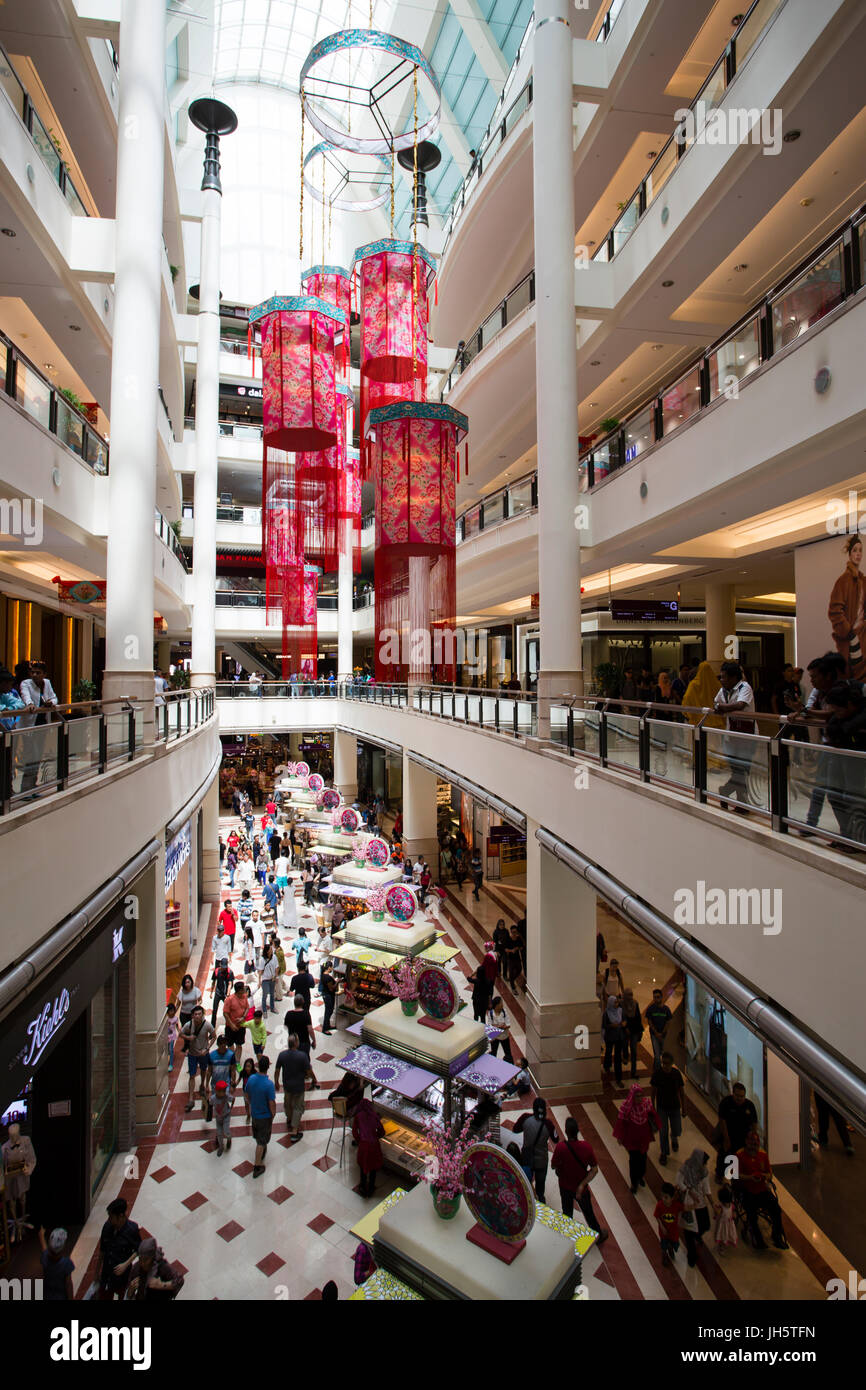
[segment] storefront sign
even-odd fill
[[[135,921],[125,916],[125,899],[122,899],[77,949],[46,975],[0,1023],[0,1111],[18,1097],[42,1062],[67,1036],[70,1028],[123,957],[128,954],[135,942]]]
[[[179,875],[182,867],[189,859],[191,852],[191,837],[190,822],[187,822],[166,848],[165,879],[165,891],[167,895]]]

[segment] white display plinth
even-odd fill
[[[410,1017],[404,1014],[399,1000],[394,999],[365,1015],[362,1021],[362,1037],[364,1041],[405,1058],[423,1053],[424,1059],[419,1065],[433,1065],[441,1071],[447,1071],[450,1065],[470,1052],[477,1055],[488,1047],[485,1026],[469,1018],[466,1010],[458,1014],[451,1020],[453,1027],[441,1032],[420,1023],[421,1012]]]
[[[366,913],[348,921],[342,931],[346,939],[355,943],[407,955],[413,955],[436,939],[436,925],[428,919],[418,916],[404,927],[390,925],[387,917],[381,921],[374,920],[371,913]]]
[[[389,886],[402,881],[402,872],[399,865],[389,866],[383,869],[359,868],[353,865],[345,865],[336,870],[333,877],[338,883],[345,883],[370,889],[375,886]],[[351,848],[351,841],[347,839],[347,843]]]
[[[465,1238],[476,1222],[463,1200],[455,1217],[446,1221],[436,1215],[427,1185],[421,1184],[380,1216],[374,1248],[387,1269],[393,1264],[392,1252],[415,1267],[420,1275],[428,1274],[441,1293],[450,1288],[452,1297],[476,1301],[544,1301],[553,1299],[571,1278],[576,1284],[580,1268],[573,1240],[536,1221],[523,1248],[510,1266]],[[411,1282],[414,1271],[402,1269],[399,1276]]]

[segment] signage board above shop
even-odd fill
[[[659,601],[636,599],[610,599],[610,614],[615,621],[633,623],[677,622],[679,617],[679,606],[677,600]]]
[[[178,833],[166,847],[165,874],[165,894],[169,892],[176,880],[184,864],[189,860],[191,852],[191,837],[190,822],[186,822]]]
[[[71,1026],[86,1008],[97,991],[135,944],[135,917],[127,914],[135,911],[136,895],[128,893],[73,952],[43,978],[0,1023],[0,1111],[20,1094],[41,1063],[68,1034]]]
[[[221,382],[219,388],[219,396],[225,398],[237,398],[259,400],[263,400],[263,388],[259,385],[235,385]]]

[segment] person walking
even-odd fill
[[[236,981],[231,992],[223,1002],[223,1028],[226,1042],[235,1055],[236,1065],[240,1066],[241,1056],[246,1038],[246,1032],[242,1024],[246,1016],[248,1007],[245,987],[242,981]]]
[[[483,867],[479,849],[474,849],[470,865],[470,871],[473,881],[473,895],[476,901],[480,900],[479,896],[483,881]]]
[[[473,974],[468,977],[468,982],[472,987],[473,1021],[485,1023],[489,1002],[489,988],[483,967],[480,963]]]
[[[624,1060],[630,1060],[630,1079],[636,1079],[638,1050],[643,1031],[643,1025],[639,1006],[630,987],[623,991],[621,1003],[623,1030],[623,1044]]]
[[[128,1283],[131,1268],[142,1239],[138,1225],[129,1219],[127,1199],[118,1197],[109,1203],[106,1210],[108,1219],[103,1225],[100,1237],[101,1270],[100,1279],[100,1299],[110,1301],[117,1297],[122,1300]]]
[[[177,1011],[181,1030],[191,1021],[194,1009],[202,1001],[202,993],[195,984],[192,975],[186,974],[182,979],[175,1002],[175,1006]]]
[[[496,1034],[490,1039],[490,1046],[491,1054],[495,1057],[501,1042],[503,1061],[513,1065],[513,1058],[510,1037],[510,1024],[500,996],[494,996],[487,1014],[487,1026],[496,1030]]]
[[[332,963],[328,959],[322,963],[320,975],[320,989],[324,1006],[324,1013],[321,1031],[323,1035],[330,1035],[333,1031],[331,1024],[338,989],[338,985],[332,971]]]
[[[224,1005],[234,978],[233,974],[227,961],[222,961],[217,964],[212,976],[213,992],[213,1000],[211,1020],[211,1026],[215,1028],[220,1005]]]
[[[305,1106],[305,1079],[309,1064],[308,1054],[299,1049],[297,1033],[290,1032],[287,1047],[278,1054],[274,1075],[275,1089],[278,1093],[282,1078],[284,1093],[284,1106],[290,1141],[296,1144],[302,1137],[302,1118]]]
[[[562,1213],[568,1217],[573,1217],[576,1200],[588,1225],[598,1233],[597,1246],[607,1240],[609,1232],[601,1228],[595,1213],[589,1187],[599,1170],[591,1144],[580,1140],[577,1120],[569,1115],[565,1122],[565,1137],[557,1142],[552,1156],[551,1165],[558,1178]]]
[[[318,1090],[318,1082],[313,1070],[311,1060],[311,1052],[316,1046],[310,1011],[306,1004],[304,994],[298,993],[293,997],[293,1009],[286,1012],[284,1021],[287,1032],[296,1034],[298,1041],[298,1049],[307,1055],[307,1073],[311,1078],[311,1090]]]
[[[549,1160],[548,1149],[549,1141],[556,1141],[556,1128],[547,1114],[546,1100],[538,1096],[534,1101],[532,1111],[521,1115],[514,1125],[514,1133],[522,1135],[521,1165],[528,1179],[534,1183],[536,1196],[543,1202],[545,1198],[545,1186]]]
[[[268,1011],[275,1012],[275,984],[278,968],[278,963],[275,951],[271,945],[267,945],[263,948],[262,957],[261,982],[262,1014],[265,1020],[268,1016]]]
[[[676,1181],[677,1194],[683,1207],[680,1217],[680,1223],[687,1254],[687,1262],[690,1268],[696,1266],[698,1250],[704,1235],[710,1229],[711,1223],[709,1208],[711,1204],[716,1217],[721,1209],[712,1201],[708,1163],[709,1155],[703,1150],[696,1148],[680,1169]]]
[[[685,1116],[685,1101],[684,1080],[680,1071],[675,1067],[672,1055],[663,1051],[659,1067],[654,1070],[650,1081],[652,1101],[660,1120],[660,1165],[666,1165],[671,1148],[677,1153],[682,1132],[682,1123]]]
[[[249,1029],[255,1057],[260,1060],[262,1058],[267,1040],[267,1029],[262,1009],[255,1009],[252,1018],[245,1018],[241,1026],[245,1029]]]
[[[616,994],[608,997],[602,1020],[602,1032],[605,1049],[603,1063],[603,1070],[606,1075],[610,1074],[612,1064],[617,1086],[623,1086],[623,1074],[622,1070],[624,1041],[626,1034],[623,1022],[623,1013]]]
[[[212,1112],[215,1123],[216,1137],[216,1152],[218,1157],[222,1156],[223,1152],[231,1147],[230,1116],[233,1097],[227,1080],[219,1080],[215,1082],[212,1100]]]
[[[203,1110],[207,1102],[206,1082],[211,1046],[216,1036],[214,1027],[206,1020],[203,1007],[197,1004],[190,1020],[181,1030],[181,1039],[186,1045],[189,1079],[189,1087],[188,1102],[185,1107],[186,1112],[192,1111],[195,1103],[195,1093],[196,1075],[200,1075],[199,1092]]]
[[[663,1002],[662,990],[658,989],[653,989],[651,1002],[644,1011],[644,1017],[649,1029],[655,1067],[659,1067],[664,1044],[666,1031],[672,1017],[671,1009]]]
[[[654,1135],[659,1129],[659,1120],[650,1100],[645,1096],[641,1087],[636,1084],[631,1087],[628,1096],[620,1108],[613,1130],[613,1135],[627,1151],[629,1160],[629,1171],[632,1194],[636,1194],[639,1186],[646,1186],[645,1176],[647,1165],[647,1154]]]
[[[249,1110],[255,1147],[254,1163],[252,1178],[257,1180],[265,1171],[265,1159],[272,1132],[273,1119],[276,1113],[275,1088],[273,1081],[268,1077],[269,1061],[267,1057],[259,1056],[256,1071],[249,1075],[245,1088],[245,1095]]]
[[[515,993],[522,992],[522,988],[519,982],[523,974],[523,942],[516,924],[511,924],[505,949],[505,956],[507,971],[507,978],[509,986]]]

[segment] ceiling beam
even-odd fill
[[[501,93],[508,75],[509,67],[484,18],[483,13],[477,0],[451,0],[451,7],[484,71],[487,78],[496,91],[498,97]]]

